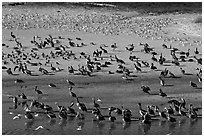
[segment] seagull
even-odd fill
[[[21,119],[21,114],[19,114],[15,116],[14,115],[13,120],[17,119]]]
[[[44,129],[49,130],[51,129],[45,128],[42,126],[38,126],[38,127],[34,129],[36,131],[40,129]]]

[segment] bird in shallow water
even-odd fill
[[[30,111],[26,111],[25,114],[25,118],[28,119],[34,119],[34,117],[31,113]]]
[[[87,108],[85,104],[80,102],[79,101],[77,96],[76,99],[77,103],[76,104],[80,110],[87,112]]]
[[[167,120],[170,122],[176,122],[176,118],[172,117],[168,114],[167,115]]]

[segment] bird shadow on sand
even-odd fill
[[[148,95],[160,95],[157,93],[151,93]]]
[[[164,77],[167,78],[182,78],[179,76],[172,76],[174,77],[170,76],[168,77]]]
[[[18,76],[20,74],[11,74],[14,76]]]
[[[167,87],[170,86],[175,86],[171,84],[167,84],[163,86]]]
[[[194,89],[202,89],[202,87],[197,87]]]
[[[163,64],[163,66],[172,66],[169,64]]]
[[[183,74],[186,75],[192,75],[194,74],[188,73]]]
[[[37,74],[32,74],[29,76],[40,76]]]

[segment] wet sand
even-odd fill
[[[132,111],[133,117],[139,117],[139,108],[136,103],[141,103],[146,110],[146,105],[157,105],[162,111],[164,107],[169,106],[167,102],[171,99],[175,99],[179,100],[182,96],[186,101],[186,107],[191,103],[197,107],[201,107],[202,103],[202,84],[198,82],[196,68],[202,68],[202,66],[197,64],[195,59],[193,62],[180,62],[180,66],[176,66],[171,63],[160,64],[151,60],[152,55],[143,52],[143,47],[138,43],[147,43],[159,54],[154,57],[159,58],[161,52],[167,60],[172,60],[169,49],[163,49],[161,45],[164,43],[169,46],[171,45],[181,51],[186,51],[190,48],[190,54],[189,58],[193,59],[195,47],[197,47],[200,53],[196,57],[202,57],[201,48],[201,36],[199,31],[194,32],[183,29],[179,30],[174,28],[178,25],[172,26],[171,22],[176,22],[185,16],[185,18],[195,16],[191,14],[181,15],[162,15],[158,16],[132,17],[133,12],[120,12],[121,16],[129,16],[128,20],[130,28],[126,27],[116,26],[116,30],[119,29],[119,32],[107,25],[107,30],[115,30],[111,32],[98,31],[89,26],[84,30],[73,28],[57,29],[57,27],[45,29],[40,28],[36,29],[31,28],[25,30],[21,29],[19,30],[9,29],[8,24],[3,30],[3,35],[2,42],[9,46],[2,47],[2,51],[7,54],[12,52],[14,46],[16,46],[15,42],[11,40],[10,32],[12,31],[19,39],[23,46],[24,52],[29,54],[34,45],[30,43],[33,36],[37,35],[44,39],[50,34],[54,37],[60,36],[67,39],[61,39],[59,44],[55,44],[55,46],[64,45],[68,45],[67,38],[71,38],[77,44],[85,43],[87,46],[77,47],[70,47],[65,50],[74,52],[77,59],[70,58],[64,61],[60,56],[54,59],[50,59],[54,67],[65,69],[59,72],[50,71],[50,66],[42,66],[54,75],[42,75],[38,70],[40,66],[32,66],[28,65],[28,69],[36,76],[27,75],[17,71],[13,73],[18,75],[7,75],[6,70],[2,70],[2,134],[83,134],[113,134],[117,135],[122,134],[151,134],[155,135],[172,134],[186,134],[190,135],[197,134],[202,134],[202,117],[195,120],[179,116],[175,116],[177,120],[175,123],[160,120],[152,121],[150,125],[143,124],[141,121],[133,121],[130,123],[124,123],[121,116],[113,113],[117,120],[115,122],[103,121],[93,121],[93,115],[89,113],[85,113],[85,120],[79,120],[75,118],[71,118],[67,120],[59,120],[59,117],[52,121],[44,115],[40,115],[33,120],[28,120],[24,118],[13,120],[14,115],[25,113],[21,104],[17,108],[13,108],[13,103],[9,96],[15,96],[21,93],[25,93],[29,100],[36,99],[52,106],[55,111],[57,109],[54,103],[56,102],[67,107],[75,99],[69,95],[69,86],[65,80],[69,79],[75,83],[73,90],[80,97],[80,101],[86,104],[87,108],[93,108],[93,103],[92,98],[100,98],[103,102],[99,102],[100,106],[106,108],[110,106],[121,107],[122,105]],[[103,63],[108,60],[113,64],[104,68],[100,71],[94,71],[91,77],[74,74],[69,74],[66,66],[73,66],[76,70],[79,64],[86,65],[86,59],[80,56],[79,52],[84,52],[92,56],[93,51],[100,48],[101,45],[106,45],[105,49],[109,50],[107,54],[102,54],[103,60],[97,61]],[[147,20],[150,22],[161,20],[166,20],[167,17],[171,24],[161,30],[157,30],[158,34],[154,34],[152,29],[148,32],[143,32],[137,25],[141,25]],[[60,8],[61,12],[58,14],[59,6],[49,12],[49,8],[38,8],[37,13],[44,15],[52,15],[58,19],[57,14],[63,15],[69,13],[66,17],[75,16],[75,14],[81,15],[84,10],[73,9],[69,9],[72,13]],[[116,55],[127,63],[123,65],[131,71],[130,80],[126,80],[122,79],[122,74],[115,73],[118,63],[115,61],[110,61],[109,57]],[[138,72],[134,70],[134,62],[129,60],[129,55],[135,55],[142,60],[153,63],[158,67],[158,71],[154,71],[147,67],[142,67],[142,72]],[[179,78],[164,78],[166,86],[161,86],[159,82],[160,71],[166,68]],[[16,7],[6,7],[3,11],[3,15],[12,13],[11,9],[18,12],[14,13],[22,16],[21,12],[29,11],[35,13],[31,7],[23,9]],[[36,54],[55,52],[54,48],[47,48],[38,50]],[[141,85],[147,85],[151,88],[150,95],[145,94],[141,89]],[[132,54],[124,48],[132,42],[135,48]],[[38,96],[33,89],[36,84],[45,95]],[[160,87],[168,96],[168,98],[164,98],[158,95]],[[192,88],[189,84],[190,80],[194,82],[198,85],[198,89]],[[36,59],[32,58],[30,62],[38,62],[45,63],[45,59]],[[95,14],[93,10],[86,10],[86,14],[91,13],[95,16],[100,16],[102,13]],[[109,46],[116,41],[118,47],[114,50]],[[49,82],[57,85],[57,89],[48,87]],[[26,83],[13,83],[17,79],[22,79]],[[13,69],[15,65],[11,63],[4,65]],[[180,70],[180,67],[184,68],[187,74],[183,75]],[[101,114],[108,115],[107,109],[103,109]],[[111,17],[110,12],[104,12],[104,16]],[[34,130],[41,125],[47,129]],[[130,20],[136,21],[140,20],[139,24],[130,23]],[[80,111],[75,104],[73,108],[78,111]],[[114,74],[108,74],[108,70],[114,72]],[[8,112],[12,111],[15,114],[9,115]],[[198,114],[202,116],[202,111],[199,110]],[[3,26],[9,21],[5,19]],[[76,37],[83,39],[78,41]],[[56,60],[60,65],[55,64]],[[66,30],[76,30],[72,32]],[[96,43],[96,45],[91,44],[91,42]],[[19,99],[20,103],[24,99]],[[135,27],[135,31],[131,29]]]

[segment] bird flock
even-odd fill
[[[114,71],[107,71],[109,75],[116,74],[122,75],[122,79],[129,81],[132,80],[133,73],[140,74],[144,72],[144,68],[149,69],[149,72],[154,71],[161,71],[158,77],[159,83],[161,87],[157,95],[158,95],[166,99],[169,106],[163,109],[156,105],[147,105],[146,109],[142,108],[142,104],[138,103],[140,117],[135,117],[131,110],[123,107],[107,106],[102,108],[98,102],[102,101],[99,99],[92,98],[93,104],[93,108],[87,108],[86,104],[81,101],[83,98],[76,94],[73,90],[77,85],[70,79],[66,80],[68,87],[69,95],[75,100],[68,107],[62,106],[57,102],[55,102],[56,107],[53,107],[39,100],[38,98],[45,95],[49,96],[49,94],[41,91],[36,84],[33,88],[37,95],[37,99],[29,99],[24,93],[14,96],[8,96],[12,100],[16,110],[19,103],[23,106],[24,113],[15,115],[12,119],[21,119],[23,115],[27,119],[33,120],[41,114],[46,115],[49,119],[54,119],[58,118],[62,120],[67,120],[70,116],[81,120],[85,120],[85,114],[93,114],[93,121],[100,121],[107,120],[113,122],[118,119],[113,115],[121,115],[124,122],[139,121],[145,124],[149,124],[155,120],[166,120],[170,122],[176,122],[176,117],[178,116],[193,119],[195,119],[202,117],[196,113],[202,108],[200,107],[195,107],[190,102],[189,107],[186,106],[186,102],[184,98],[176,99],[171,99],[161,88],[166,86],[165,78],[179,78],[166,67],[164,70],[159,70],[155,64],[159,65],[163,65],[168,63],[172,63],[176,69],[180,69],[182,75],[187,75],[186,71],[181,67],[180,63],[185,62],[190,60],[198,64],[196,77],[198,78],[198,82],[203,82],[201,77],[202,73],[201,67],[202,63],[202,58],[197,58],[196,56],[198,52],[196,47],[194,55],[190,56],[189,50],[186,52],[180,51],[179,49],[170,47],[169,48],[164,44],[160,46],[169,51],[172,58],[172,61],[164,57],[161,53],[159,58],[155,57],[160,54],[147,43],[139,43],[138,47],[143,47],[140,52],[151,55],[152,64],[149,62],[138,57],[134,54],[134,49],[137,48],[134,44],[130,44],[125,47],[125,49],[129,54],[129,60],[134,66],[133,70],[128,69],[126,61],[116,55],[109,55],[108,59],[104,59],[103,55],[108,55],[111,51],[108,49],[112,49],[113,54],[118,49],[117,42],[110,46],[102,45],[98,49],[94,50],[92,56],[86,52],[74,53],[70,48],[88,46],[88,44],[83,43],[81,38],[77,37],[76,39],[79,43],[74,42],[71,38],[67,38],[68,45],[60,45],[56,46],[61,40],[66,40],[60,36],[56,38],[50,35],[43,40],[38,36],[34,36],[32,41],[30,41],[33,47],[28,54],[23,48],[23,44],[19,42],[17,36],[11,31],[11,41],[17,44],[13,49],[12,53],[3,53],[3,60],[4,66],[2,66],[3,71],[5,69],[7,74],[14,77],[19,75],[15,72],[23,73],[20,75],[32,76],[40,76],[35,72],[37,71],[42,75],[53,75],[62,71],[66,71],[67,74],[74,74],[92,77],[98,72],[100,72],[103,68],[107,68],[113,64],[117,64],[117,69]],[[61,62],[53,62],[58,58],[65,60],[74,60],[81,59],[86,60],[86,65],[78,65],[78,69],[76,69],[72,66],[68,66],[67,68],[59,68]],[[145,94],[152,95],[150,87],[147,85],[141,85],[141,89]],[[189,81],[189,86],[193,89],[199,88],[195,82]],[[48,47],[52,49],[49,54],[41,53],[36,51],[42,51]],[[54,88],[59,88],[55,83],[49,83],[47,87]],[[26,81],[17,78],[13,83],[26,83]],[[39,67],[34,71],[28,69],[32,67]],[[104,115],[103,110],[108,110],[108,114]],[[8,67],[11,62],[14,66],[14,68]],[[20,98],[25,101],[20,103],[18,98]],[[77,110],[72,107],[75,105],[79,108]],[[91,46],[95,46],[95,43],[90,43]],[[31,60],[37,60],[40,62],[34,62]],[[39,126],[36,130],[43,128]],[[58,65],[58,67],[54,67],[54,65]],[[10,112],[8,113],[12,114],[14,113]]]

